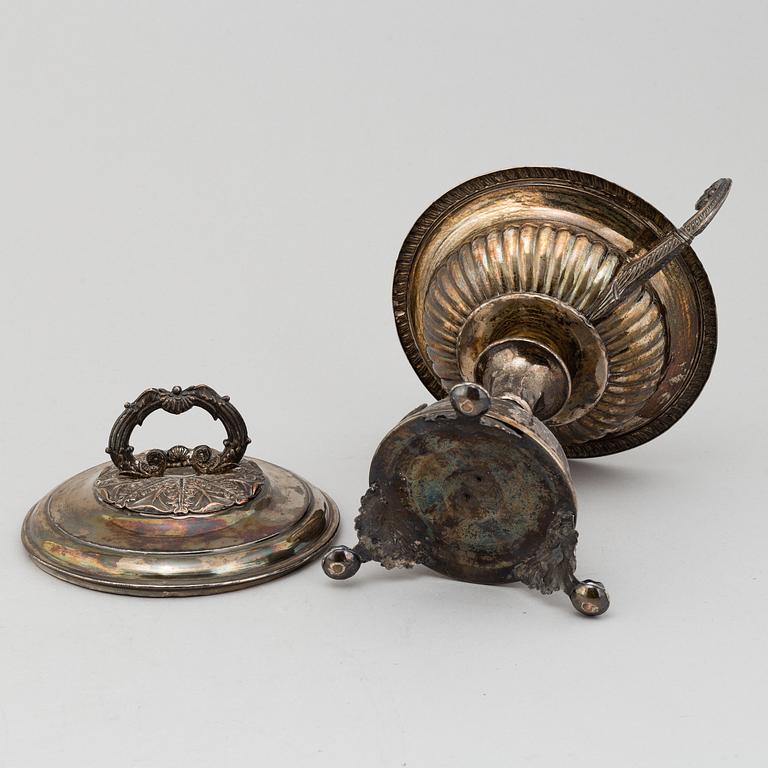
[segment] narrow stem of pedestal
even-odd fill
[[[513,399],[528,409],[541,420],[549,418],[560,410],[570,396],[570,377],[563,361],[550,349],[539,343],[524,339],[511,339],[490,345],[481,355],[477,367],[479,379],[493,397]]]

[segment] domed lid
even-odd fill
[[[149,596],[189,596],[239,589],[287,573],[319,555],[335,534],[339,519],[337,507],[327,495],[287,469],[244,456],[249,440],[245,423],[227,396],[220,396],[212,388],[202,385],[182,389],[148,389],[125,407],[112,428],[107,449],[112,461],[87,469],[58,486],[34,506],[24,520],[22,542],[37,565],[58,578],[95,590]],[[191,449],[178,445],[166,451],[155,449],[136,455],[128,442],[134,428],[156,409],[179,415],[197,405],[223,423],[228,435],[221,452],[204,445]]]

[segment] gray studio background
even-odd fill
[[[11,768],[44,766],[425,766],[764,766],[767,541],[765,441],[766,321],[766,5],[760,2],[633,3],[0,2],[0,304],[2,368],[0,379],[0,766]],[[109,428],[125,402],[147,387],[206,383],[230,395],[249,423],[253,454],[294,469],[334,495],[342,510],[341,543],[353,541],[353,518],[377,441],[405,412],[429,398],[400,349],[390,308],[391,276],[401,241],[418,215],[436,197],[469,177],[501,168],[535,164],[564,166],[598,174],[629,188],[681,223],[709,182],[730,174],[735,186],[720,215],[695,246],[717,293],[721,340],[712,379],[691,411],[671,431],[632,452],[574,464],[580,506],[579,574],[604,579],[614,600],[610,613],[594,623],[577,617],[564,597],[458,583],[422,571],[389,573],[373,564],[347,585],[330,582],[316,563],[278,582],[229,595],[173,601],[101,595],[58,582],[33,567],[23,553],[17,533],[28,507],[63,479],[102,460]],[[220,426],[200,411],[178,418],[156,413],[136,435],[136,448],[221,440]]]

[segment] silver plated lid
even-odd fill
[[[107,449],[112,461],[88,469],[62,483],[32,507],[24,522],[21,539],[36,565],[58,578],[95,590],[144,596],[190,596],[235,590],[281,576],[321,554],[335,534],[339,519],[337,507],[330,497],[288,469],[244,456],[249,440],[245,423],[227,396],[221,396],[206,385],[185,388],[149,389],[126,405],[112,428]],[[179,445],[166,450],[155,449],[135,455],[129,441],[133,429],[155,410],[178,414],[199,406],[223,423],[228,435],[220,452],[202,444],[192,449]]]

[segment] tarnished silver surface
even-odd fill
[[[482,583],[521,582],[546,594],[562,589],[582,616],[599,616],[610,607],[603,583],[575,578],[576,503],[566,456],[592,456],[633,447],[659,434],[677,420],[694,400],[708,376],[715,350],[714,302],[705,273],[688,244],[712,219],[728,194],[730,179],[719,179],[696,203],[697,212],[679,230],[632,193],[594,176],[560,169],[524,168],[490,174],[459,186],[433,204],[410,231],[398,259],[394,287],[395,318],[403,346],[417,373],[440,401],[406,415],[379,445],[370,468],[369,485],[356,522],[358,545],[332,549],[322,565],[332,579],[350,578],[364,561],[374,560],[389,568],[421,564],[455,578]]]
[[[398,258],[393,289],[395,319],[402,344],[415,370],[436,398],[443,397],[452,386],[472,375],[456,364],[465,352],[462,331],[474,312],[485,313],[486,324],[496,313],[485,308],[489,301],[510,302],[523,295],[554,299],[582,317],[595,330],[605,350],[607,383],[599,398],[576,419],[552,427],[570,457],[594,456],[625,450],[651,439],[671,426],[690,407],[709,376],[716,345],[715,302],[704,269],[688,243],[714,217],[731,185],[727,178],[714,183],[699,201],[697,213],[678,230],[655,208],[616,184],[586,173],[556,168],[515,168],[472,179],[445,194],[427,209],[408,234]],[[506,329],[495,329],[489,334],[494,340],[505,337]],[[511,307],[505,317],[513,324],[517,313]]]
[[[58,578],[95,590],[145,596],[183,596],[207,594],[243,588],[287,573],[322,553],[338,527],[338,511],[333,501],[323,492],[290,471],[264,461],[242,456],[249,441],[243,420],[231,404],[208,387],[145,391],[133,404],[129,402],[113,428],[108,451],[114,462],[93,467],[62,483],[33,507],[23,524],[22,541],[36,564]],[[157,450],[134,456],[128,441],[131,431],[150,412],[159,408],[178,414],[196,405],[203,407],[216,419],[224,415],[228,436],[221,453],[205,446],[189,449],[178,445],[166,451]]]
[[[94,492],[98,501],[131,511],[151,515],[166,516],[206,515],[246,504],[258,493],[264,483],[264,476],[258,464],[251,459],[243,459],[225,474],[199,475],[188,465],[180,464],[176,470],[160,476],[138,477],[124,474],[113,465],[106,466],[94,483]],[[189,449],[177,446],[168,453],[180,453]],[[140,463],[147,463],[143,454],[136,458]]]
[[[589,313],[589,319],[594,322],[607,315],[635,290],[641,287],[675,257],[679,255],[709,224],[720,209],[730,191],[731,179],[723,178],[712,184],[702,195],[696,203],[696,213],[692,216],[679,228],[670,233],[645,254],[625,262],[615,276],[609,288],[599,302]]]

